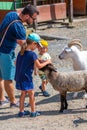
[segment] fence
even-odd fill
[[[52,4],[57,4],[62,2],[66,0],[0,0],[0,24],[3,18],[4,18],[5,14],[9,12],[10,11],[15,10],[17,11],[22,9],[20,8],[22,8],[28,4],[36,4],[37,8],[39,8],[39,9],[41,15],[39,15],[38,19],[39,23],[41,20],[41,22],[46,20],[48,19],[48,20],[52,19],[50,20],[54,19],[55,16],[55,20],[56,18],[62,18],[64,17],[65,19],[66,15],[66,8],[65,10],[66,6],[65,4],[63,5],[59,4],[61,5],[57,5],[52,6],[49,5]],[[49,11],[48,14],[49,14],[49,18],[47,18],[47,17],[43,11],[43,16],[41,12],[42,12],[43,8],[46,8],[47,7],[46,11],[44,12],[48,11]],[[55,11],[54,14],[55,12],[54,16],[53,17],[52,9],[53,11],[57,10],[57,12],[60,12],[59,13],[59,15],[60,13],[62,17],[59,16],[58,13],[57,14]],[[57,8],[57,6],[58,6],[58,10]],[[43,5],[44,7],[42,7]]]

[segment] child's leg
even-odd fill
[[[42,91],[46,91],[46,86],[48,82],[45,74],[40,74],[42,75],[39,75],[42,81],[42,86],[41,84],[40,89],[42,89]]]
[[[35,103],[34,90],[30,90],[28,91],[30,103],[31,109],[30,117],[33,117],[40,116],[40,112],[36,111],[35,108]]]
[[[46,91],[46,87],[47,83],[46,80],[42,80],[42,90],[45,91]]]
[[[51,95],[46,91],[46,87],[48,82],[47,80],[42,80],[42,88],[43,96],[48,97]]]
[[[35,112],[35,99],[34,94],[34,90],[29,90],[28,92],[30,103],[31,108],[31,112]]]
[[[21,91],[20,102],[20,112],[24,112],[24,104],[25,98],[27,91]]]
[[[41,90],[43,94],[43,96],[48,97],[51,95],[46,91],[46,87],[48,82],[45,74],[41,74],[43,75],[39,75],[42,81],[42,85],[40,86],[39,87],[40,91]]]

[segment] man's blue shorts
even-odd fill
[[[0,51],[0,78],[4,79],[5,80],[14,80],[15,72],[15,63],[14,65],[15,60],[15,56],[14,52],[10,54],[1,53]]]

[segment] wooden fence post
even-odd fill
[[[68,5],[69,9],[69,23],[71,23],[72,25],[73,19],[73,0],[69,0],[69,7]]]
[[[33,23],[33,28],[35,31],[36,33],[37,25],[37,21],[36,19]],[[37,0],[33,0],[33,5],[36,6],[37,6]]]

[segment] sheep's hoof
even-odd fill
[[[65,110],[61,109],[60,108],[59,113],[63,113],[63,111]]]
[[[66,110],[67,110],[67,107],[68,105],[63,108]]]

